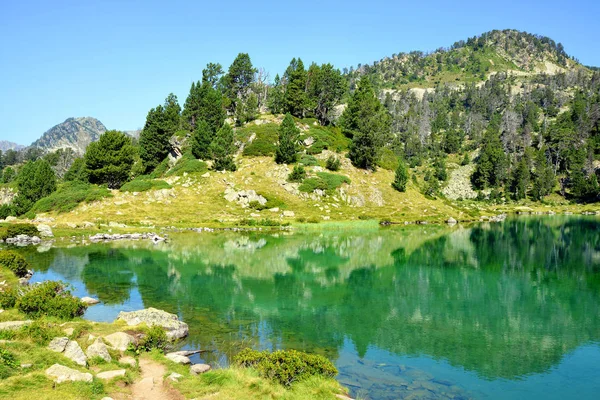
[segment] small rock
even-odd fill
[[[452,217],[451,217],[447,220],[447,224],[450,225],[455,225],[457,222],[457,220]]]
[[[24,363],[26,364],[22,364],[20,365],[22,369],[27,369],[32,367],[34,365],[30,363]]]
[[[99,300],[89,297],[85,296],[80,299],[83,303],[87,305],[91,305],[98,304],[99,302]]]
[[[66,346],[64,351],[64,355],[79,365],[83,366],[87,366],[87,357],[79,345],[76,341],[69,341]]]
[[[63,332],[68,336],[72,336],[74,332],[74,328],[70,327],[68,328],[63,329]]]
[[[208,178],[210,177],[210,173],[208,172],[207,172],[202,175],[200,176],[204,178]]]
[[[121,369],[119,370],[115,370],[102,372],[97,374],[96,377],[100,379],[106,380],[110,380],[115,378],[117,377],[121,377],[125,375],[126,371],[125,369]]]
[[[58,352],[60,353],[64,351],[69,341],[68,337],[56,337],[49,343],[48,348],[53,351]]]
[[[211,370],[211,366],[207,364],[195,364],[190,367],[190,372],[195,375],[202,374]]]
[[[284,210],[282,214],[283,216],[284,217],[294,217],[295,215],[296,214],[292,211],[285,210],[285,212]]]
[[[170,353],[165,356],[165,357],[171,361],[176,363],[185,365],[190,364],[191,364],[191,360],[187,357],[178,354]]]
[[[136,367],[137,363],[135,359],[132,357],[128,356],[124,356],[117,361],[121,364],[123,364],[128,365],[132,367]]]
[[[183,375],[173,372],[168,377],[169,380],[176,382],[183,377]]]
[[[135,343],[135,338],[132,336],[124,332],[118,332],[105,336],[104,340],[113,348],[120,351],[126,351],[129,345]]]
[[[54,364],[45,371],[46,375],[50,376],[55,382],[60,383],[68,381],[77,381],[92,382],[93,378],[92,374],[88,373],[84,373],[67,367],[59,364]]]
[[[111,362],[112,359],[108,351],[108,348],[99,337],[93,344],[88,347],[86,351],[86,355],[90,358],[97,357],[101,358],[107,362]]]

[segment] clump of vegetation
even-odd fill
[[[270,227],[289,226],[289,223],[284,223],[274,220],[272,220],[268,218],[260,219],[262,220],[248,219],[245,218],[241,220],[240,221],[239,225],[244,226],[261,226]]]
[[[319,164],[317,159],[314,156],[306,154],[303,154],[300,158],[299,163],[304,165],[305,166],[316,166]]]
[[[18,331],[16,336],[19,338],[28,339],[39,345],[45,346],[54,338],[60,336],[64,336],[64,332],[62,330],[57,324],[48,322],[43,320],[34,320],[31,324],[23,326],[20,331]]]
[[[165,330],[161,326],[154,325],[147,329],[144,335],[140,340],[138,344],[136,349],[136,353],[144,352],[148,352],[154,349],[157,349],[162,352],[166,349],[169,343]]]
[[[0,348],[0,379],[5,379],[12,375],[18,367],[18,363],[16,357],[12,353],[7,350]]]
[[[208,171],[208,167],[206,163],[196,159],[189,153],[185,153],[182,158],[178,161],[172,169],[168,171],[167,176],[181,176],[185,173],[204,173]]]
[[[22,277],[26,275],[30,266],[23,256],[13,251],[9,250],[2,250],[0,253],[0,266],[6,267],[14,273],[18,277]]]
[[[394,182],[393,180],[392,185],[393,188],[400,192],[405,192],[408,179],[408,171],[405,164],[402,160],[399,160],[397,169],[396,169]]]
[[[5,309],[9,309],[15,307],[16,302],[18,297],[18,293],[15,287],[6,287],[0,290],[0,308]]]
[[[0,239],[5,240],[8,238],[12,238],[20,235],[35,236],[39,235],[39,232],[35,226],[31,224],[21,223],[23,224],[12,224],[5,227],[0,227]]]
[[[84,313],[86,306],[77,298],[72,295],[61,282],[52,281],[48,281],[40,284],[34,285],[24,290],[23,294],[17,298],[16,305],[17,309],[27,315],[34,318],[46,315],[63,319],[71,319],[75,317],[80,316]]]
[[[40,213],[54,211],[61,213],[69,212],[76,208],[81,203],[89,203],[100,200],[107,197],[112,197],[110,190],[80,181],[70,181],[59,186],[58,190],[47,197],[41,199],[36,202],[32,209],[33,212]]]
[[[267,351],[260,352],[250,349],[245,349],[234,357],[234,362],[237,366],[254,368],[261,376],[279,383],[286,387],[290,387],[295,383],[306,379],[313,376],[318,376],[332,378],[337,375],[338,372],[334,365],[329,360],[322,356],[309,354],[293,350],[280,350],[271,353]]]
[[[306,172],[305,168],[301,165],[296,165],[288,176],[287,180],[290,182],[297,182],[299,183],[303,181],[306,177]]]
[[[279,136],[279,140],[275,156],[275,162],[279,164],[291,164],[297,162],[299,149],[298,140],[300,131],[296,126],[292,117],[290,114],[286,114],[278,131]]]
[[[346,176],[322,172],[317,173],[317,177],[313,177],[305,179],[300,186],[299,190],[303,192],[310,193],[318,189],[322,190],[328,193],[332,193],[336,189],[344,184],[344,183],[349,184],[351,183],[350,179]]]
[[[142,192],[150,190],[169,189],[172,187],[168,183],[162,180],[151,180],[144,177],[140,177],[123,185],[120,190],[123,192]]]
[[[339,159],[333,155],[329,157],[326,162],[326,168],[331,171],[337,171],[340,169],[341,163]]]

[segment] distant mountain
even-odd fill
[[[23,149],[25,146],[18,144],[13,142],[0,140],[0,151],[5,151],[10,149],[14,150],[18,150],[16,151]]]
[[[497,30],[454,43],[451,47],[438,49],[432,52],[413,51],[409,53],[399,53],[370,64],[360,65],[354,70],[348,71],[352,81],[362,76],[368,76],[376,87],[390,89],[423,88],[431,88],[440,84],[461,85],[485,81],[492,75],[499,72],[507,72],[517,76],[529,76],[541,74],[551,75],[577,69],[588,70],[566,53],[562,45],[547,37],[514,30]]]
[[[31,146],[38,147],[49,151],[56,150],[60,148],[71,148],[78,154],[82,155],[87,147],[90,143],[98,140],[100,135],[108,129],[97,119],[90,117],[81,117],[79,118],[69,118],[63,122],[53,127],[44,133],[41,138],[33,142]]]

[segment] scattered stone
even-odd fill
[[[292,211],[287,210],[283,211],[282,216],[285,217],[294,217],[295,215],[296,214]]]
[[[79,345],[76,341],[69,341],[66,346],[64,350],[64,355],[79,365],[83,366],[87,366],[87,357]]]
[[[121,364],[123,364],[128,365],[132,367],[136,367],[137,363],[137,362],[133,357],[129,356],[124,356],[117,361]]]
[[[173,362],[184,365],[191,364],[191,360],[188,357],[173,353],[169,353],[164,356],[168,359]]]
[[[277,207],[273,207],[275,208],[270,208],[269,211],[275,213],[279,212],[280,209]]]
[[[190,372],[195,375],[202,374],[211,370],[211,366],[207,364],[195,364],[190,367]]]
[[[106,380],[110,380],[115,378],[124,376],[126,374],[126,370],[125,369],[121,369],[119,370],[115,370],[102,372],[97,374],[96,377],[100,379]]]
[[[447,220],[447,224],[452,225],[453,225],[457,224],[457,220],[452,217],[451,217]]]
[[[31,320],[28,320],[24,321],[14,321],[0,322],[0,331],[3,330],[15,330],[19,329],[24,326],[27,325],[31,324],[32,322]]]
[[[130,327],[144,323],[148,326],[160,326],[166,331],[167,337],[171,340],[178,339],[188,336],[189,328],[187,324],[179,320],[177,316],[164,311],[153,308],[143,309],[143,310],[128,312],[120,312],[116,320],[124,320]]]
[[[108,342],[109,346],[117,350],[122,351],[126,351],[130,344],[135,344],[135,338],[132,336],[124,332],[118,332],[111,334],[104,337],[104,341]]]
[[[42,237],[54,237],[53,232],[50,226],[45,224],[39,224],[37,227],[37,228],[39,232]]]
[[[183,377],[183,375],[173,372],[168,377],[169,380],[176,382]]]
[[[71,327],[63,329],[63,332],[68,336],[69,336],[73,335],[74,331],[74,328]]]
[[[84,304],[89,305],[94,305],[99,303],[99,300],[89,297],[85,296],[80,299]]]
[[[87,358],[99,357],[107,362],[111,362],[112,360],[107,347],[99,337],[94,343],[87,348],[86,352]]]
[[[27,369],[33,367],[33,364],[31,363],[25,363],[20,365],[20,367],[23,369]]]
[[[210,173],[208,172],[207,172],[202,175],[200,176],[204,178],[208,178],[210,177]]]
[[[59,364],[54,364],[45,371],[46,375],[50,376],[56,383],[60,383],[68,381],[75,381],[92,382],[93,378],[92,374],[88,373],[84,373],[67,367]]]

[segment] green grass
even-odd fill
[[[169,189],[172,187],[168,183],[162,180],[151,180],[144,178],[138,178],[129,182],[122,186],[120,190],[123,192],[142,192],[150,190]]]
[[[112,196],[110,190],[90,184],[82,182],[65,182],[59,186],[57,191],[35,203],[32,209],[33,213],[39,213],[55,211],[59,213],[63,213],[71,211],[77,207],[81,203],[88,203]]]
[[[341,129],[336,127],[321,126],[317,127],[311,124],[307,132],[304,132],[300,137],[301,141],[311,136],[315,141],[307,150],[307,154],[318,154],[326,149],[339,152],[347,150],[351,140],[346,137],[341,133]]]
[[[199,160],[195,159],[191,153],[186,153],[175,165],[175,166],[166,173],[166,176],[182,176],[186,173],[204,173],[208,171],[208,167],[206,163]]]
[[[254,133],[255,137],[252,142],[247,144],[244,148],[243,153],[244,156],[252,157],[265,156],[272,156],[275,154],[276,146],[278,139],[278,133],[279,125],[274,123],[268,123],[261,125],[256,125],[252,124],[236,129],[236,137],[246,143]]]
[[[316,177],[312,177],[305,179],[299,187],[300,191],[308,193],[311,193],[315,190],[319,189],[331,193],[336,189],[344,184],[344,183],[348,184],[352,183],[348,177],[342,175],[334,174],[323,172],[318,172]]]

